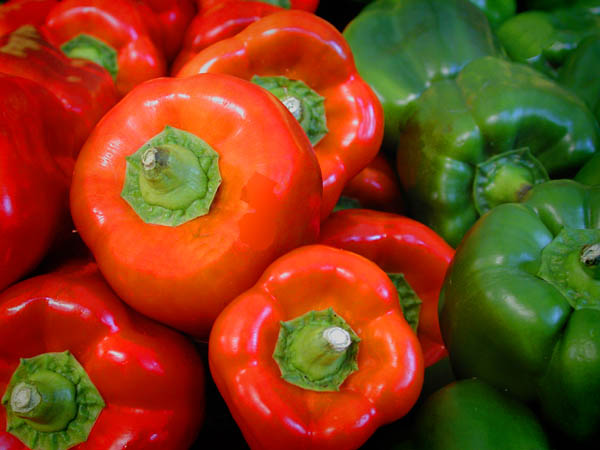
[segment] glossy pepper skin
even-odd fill
[[[180,70],[177,76],[184,77],[199,73],[225,73],[249,80],[256,76],[284,76],[292,80],[300,80],[324,99],[327,133],[314,147],[321,168],[323,183],[322,220],[332,211],[347,181],[355,175],[377,155],[383,135],[383,119],[381,105],[372,90],[356,71],[351,50],[341,34],[330,24],[312,13],[296,10],[291,10],[271,14],[252,24],[235,36],[217,43],[199,53]]]
[[[508,201],[518,201],[530,186],[551,178],[571,177],[596,153],[600,143],[600,128],[592,113],[578,97],[530,67],[491,57],[484,57],[467,65],[456,79],[436,82],[418,100],[415,113],[401,136],[397,154],[397,170],[408,200],[411,216],[431,227],[455,247],[469,228],[481,214],[496,204]]]
[[[42,25],[45,21],[46,17],[49,12],[56,4],[58,0],[13,0],[4,4],[0,5],[0,36],[1,36],[17,29],[24,25],[30,24],[36,26]]]
[[[319,0],[255,0],[265,3],[287,8],[298,9],[311,12],[315,12],[319,4]],[[238,0],[196,0],[198,11],[204,11],[216,7],[217,5],[230,3]]]
[[[567,58],[559,71],[558,78],[559,83],[575,92],[579,97],[583,99],[595,115],[600,122],[600,79],[594,75],[595,70],[591,69],[600,59],[600,30],[599,33],[591,36],[581,41],[577,47]]]
[[[72,448],[81,450],[118,448],[137,449],[166,449],[179,450],[191,447],[204,419],[204,365],[192,343],[183,336],[135,312],[122,303],[106,283],[94,263],[83,261],[69,264],[54,272],[28,279],[6,290],[0,298],[0,320],[1,352],[0,391],[4,394],[8,380],[22,358],[29,358],[43,353],[69,350],[83,367],[104,400],[105,404],[86,441]],[[0,447],[6,450],[23,450],[27,448],[5,429],[6,409],[0,405]]]
[[[598,11],[600,7],[600,1],[596,0],[596,11],[586,7],[576,6],[548,11],[525,11],[505,21],[497,30],[498,37],[511,60],[530,65],[541,72],[553,78],[557,78],[560,67],[564,64],[565,60],[578,46],[585,38],[595,35],[600,36],[600,15]]]
[[[587,162],[578,172],[574,178],[577,181],[584,184],[593,185],[600,185],[600,153],[598,153]]]
[[[320,170],[308,139],[298,124],[281,103],[262,89],[244,80],[221,74],[206,74],[183,79],[157,79],[138,87],[108,113],[87,141],[76,164],[71,194],[71,208],[74,222],[83,239],[92,251],[104,276],[122,299],[144,314],[198,337],[206,338],[216,317],[227,303],[254,284],[268,264],[282,254],[300,245],[315,241],[318,235],[321,188]],[[218,164],[222,181],[207,214],[176,226],[147,223],[121,196],[126,178],[126,158],[163,130],[167,126],[181,129],[205,141],[219,156]]]
[[[600,396],[600,311],[597,293],[600,287],[597,268],[599,261],[593,258],[594,243],[600,242],[600,187],[585,186],[571,180],[555,180],[533,187],[523,202],[499,205],[481,218],[467,235],[459,247],[446,277],[440,298],[440,326],[457,379],[475,376],[526,401],[536,403],[551,425],[573,439],[591,439],[599,434],[600,412],[597,403],[588,400]],[[584,240],[575,237],[577,233],[588,233]]]
[[[116,52],[116,73],[114,77],[119,96],[123,96],[137,85],[147,80],[166,75],[166,64],[164,52],[162,29],[157,17],[148,13],[141,14],[148,9],[139,8],[135,2],[128,0],[66,0],[60,2],[49,14],[43,29],[45,37],[55,46],[60,47],[81,34],[87,34],[105,43]]]
[[[487,19],[481,10],[467,0],[411,0],[405,1],[381,0],[367,6],[348,24],[343,33],[352,50],[359,73],[375,91],[383,106],[385,119],[384,147],[393,153],[397,146],[399,134],[413,110],[416,99],[433,81],[455,77],[468,62],[485,55],[499,55],[500,51]]]
[[[0,74],[0,268],[0,291],[30,272],[42,259],[67,221],[68,189],[73,163],[72,150],[63,128],[66,121],[65,112],[58,100],[48,91],[38,84],[26,79]]]
[[[31,79],[41,84],[55,95],[65,108],[67,117],[61,127],[65,136],[73,140],[74,158],[96,124],[118,100],[118,94],[111,76],[106,70],[94,63],[85,60],[68,58],[57,48],[44,39],[37,28],[30,25],[20,28],[0,38],[0,72]]]
[[[454,382],[438,390],[429,396],[416,412],[410,431],[411,439],[410,444],[399,448],[417,450],[450,450],[469,449],[492,450],[519,450],[524,449],[549,450],[551,446],[543,428],[534,414],[523,404],[480,380],[474,378]]]
[[[195,14],[196,10],[193,0],[143,0],[142,3],[147,6],[157,15],[163,31],[163,42],[164,50],[167,61],[172,61],[179,52],[187,29]]]
[[[356,254],[322,245],[311,245],[296,249],[275,261],[265,272],[257,284],[230,304],[217,319],[209,341],[209,363],[213,378],[250,447],[254,449],[332,449],[352,449],[360,447],[380,425],[397,420],[408,412],[417,400],[423,382],[423,361],[418,340],[402,316],[396,291],[386,274],[373,263]],[[281,378],[280,370],[273,356],[281,321],[292,319],[312,310],[324,310],[331,306],[353,329],[360,338],[358,350],[358,370],[348,376],[337,391],[314,391],[296,386]]]
[[[418,320],[417,330],[423,353],[426,368],[447,354],[440,332],[438,318],[438,297],[447,268],[454,254],[454,250],[432,230],[417,221],[400,215],[363,209],[349,209],[335,212],[322,224],[319,243],[359,254],[374,262],[387,273],[402,273],[410,286],[416,293],[422,302]]]
[[[491,26],[495,29],[505,21],[516,13],[517,7],[517,0],[469,0],[481,9],[489,20]]]
[[[336,209],[344,209],[343,205],[344,201],[354,204],[358,207],[394,213],[401,213],[404,209],[404,201],[396,172],[385,156],[380,153],[363,169],[356,175],[346,183]]]
[[[265,16],[281,10],[279,7],[260,1],[231,1],[215,4],[212,8],[203,9],[194,17],[186,31],[181,49],[171,67],[171,74],[177,74],[182,67],[200,51],[214,43],[237,34],[252,23]]]

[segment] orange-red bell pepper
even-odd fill
[[[315,12],[319,4],[319,0],[256,0],[261,2],[273,4],[277,6],[286,8],[299,9],[311,12]],[[218,5],[232,2],[238,0],[196,0],[198,11],[205,11]]]
[[[12,0],[4,4],[0,5],[0,36],[15,30],[24,25],[30,24],[36,26],[43,24],[49,11],[56,5],[57,0]]]
[[[70,60],[57,48],[46,41],[35,27],[26,25],[0,38],[0,72],[30,79],[39,83],[52,92],[59,99],[66,111],[66,119],[61,125],[64,135],[72,139],[75,153],[70,156],[75,157],[95,125],[118,100],[117,92],[112,79],[106,70],[91,62],[84,60]]]
[[[144,314],[198,337],[207,337],[214,320],[227,303],[254,284],[268,264],[282,254],[302,244],[315,241],[318,235],[321,186],[319,166],[307,137],[295,119],[277,99],[252,83],[223,74],[204,74],[183,79],[160,78],[140,85],[112,109],[98,125],[82,149],[75,168],[71,193],[71,210],[75,225],[95,256],[102,273],[121,298]]]
[[[268,89],[282,100],[299,120],[312,142],[321,168],[323,181],[323,197],[321,217],[325,218],[333,209],[346,183],[370,162],[377,154],[383,137],[383,114],[381,105],[375,94],[359,75],[354,64],[351,50],[341,33],[326,21],[311,13],[298,10],[285,10],[265,17],[255,22],[233,37],[218,42],[203,50],[178,71],[177,77],[184,77],[199,73],[226,73],[255,82]]]
[[[29,80],[0,73],[0,291],[30,272],[46,254],[68,218],[68,189],[74,160],[68,137],[66,112],[56,97],[37,83]]]
[[[69,56],[77,58],[87,58],[105,67],[114,78],[119,93],[122,97],[134,87],[144,81],[165,75],[166,71],[166,64],[164,52],[164,37],[161,24],[157,16],[150,13],[150,8],[142,8],[132,0],[64,0],[52,9],[48,15],[43,30],[49,42],[60,48]]]
[[[439,236],[428,227],[407,217],[388,213],[363,209],[349,209],[333,213],[323,224],[319,242],[328,245],[357,253],[376,263],[389,274],[399,288],[400,297],[405,295],[409,301],[414,291],[422,303],[420,311],[413,315],[422,347],[426,366],[431,365],[447,354],[440,330],[438,316],[438,298],[445,274],[454,254],[454,250]]]
[[[296,249],[275,261],[265,272],[255,286],[235,299],[217,319],[209,340],[209,363],[213,378],[250,447],[254,449],[355,449],[361,446],[380,425],[397,420],[408,412],[417,400],[422,386],[424,369],[421,349],[416,336],[402,315],[396,290],[388,277],[378,266],[357,254],[321,245],[311,245]]]
[[[0,447],[4,450],[59,450],[69,448],[84,450],[126,449],[131,450],[182,450],[190,447],[198,433],[204,417],[204,365],[193,344],[183,336],[142,316],[124,305],[104,281],[94,263],[77,262],[64,267],[55,272],[31,278],[8,288],[0,297],[0,414]]]
[[[171,73],[175,74],[191,59],[203,49],[214,43],[237,34],[252,23],[265,16],[282,10],[278,7],[261,1],[233,1],[217,3],[214,7],[202,10],[194,17],[186,31],[181,49],[171,67]]]
[[[356,206],[350,206],[394,213],[400,213],[404,211],[404,200],[401,191],[397,175],[385,156],[378,154],[367,166],[351,179],[346,184],[336,207],[336,209],[344,209],[344,203],[356,204]]]

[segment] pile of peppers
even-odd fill
[[[239,449],[569,450],[596,448],[600,433],[600,65],[600,0],[56,0],[0,0],[0,450],[180,450],[219,447]]]

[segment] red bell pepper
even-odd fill
[[[163,43],[165,54],[167,61],[172,61],[179,51],[186,31],[195,14],[196,10],[193,0],[143,0],[142,3],[146,5],[157,15],[163,30]]]
[[[144,81],[165,75],[166,71],[166,64],[164,52],[164,37],[161,25],[156,15],[149,13],[149,8],[142,8],[132,0],[63,0],[50,11],[43,29],[46,38],[70,57],[90,59],[106,68],[115,80],[119,95],[123,96],[134,87]]]
[[[410,300],[413,290],[421,301],[420,312],[412,313],[419,337],[423,350],[426,367],[431,365],[447,354],[440,330],[438,316],[438,298],[445,274],[454,254],[454,250],[435,232],[424,225],[409,218],[393,214],[363,209],[349,209],[334,213],[323,223],[319,242],[328,245],[357,253],[371,260],[388,273],[398,287],[400,296]]]
[[[203,49],[214,43],[237,34],[252,23],[265,16],[282,10],[278,7],[261,1],[231,1],[218,3],[214,7],[200,11],[193,19],[186,31],[181,49],[171,68],[171,73],[175,74],[191,59]]]
[[[395,171],[383,155],[379,154],[370,163],[347,183],[344,188],[336,209],[343,209],[342,203],[347,203],[356,204],[356,207],[394,213],[401,213],[404,209],[404,203],[397,175]]]
[[[373,263],[356,254],[322,245],[311,245],[296,249],[275,261],[265,272],[255,286],[235,299],[217,319],[209,340],[209,363],[213,378],[250,447],[254,449],[357,449],[381,425],[402,418],[412,407],[420,394],[424,371],[421,349],[414,333],[402,315],[396,290],[387,275]]]
[[[74,158],[96,124],[103,116],[119,99],[112,79],[106,70],[91,62],[84,60],[71,60],[56,48],[43,39],[36,28],[30,25],[26,25],[0,38],[0,72],[30,79],[39,83],[56,95],[66,110],[67,119],[60,125],[63,131],[67,131],[73,140]]]
[[[57,0],[12,0],[4,4],[0,5],[0,36],[1,36],[17,29],[24,25],[30,24],[35,26],[39,26],[43,24],[49,11],[57,4]]]
[[[183,336],[146,318],[126,307],[106,284],[94,263],[77,262],[55,272],[31,278],[8,289],[0,296],[0,394],[2,398],[0,409],[0,447],[4,450],[22,450],[29,448],[44,450],[59,450],[69,448],[92,450],[122,449],[135,450],[182,450],[191,446],[201,426],[204,415],[204,365],[193,344]]]
[[[295,9],[299,9],[311,12],[315,12],[319,4],[319,0],[256,0],[282,7]],[[218,5],[232,2],[238,0],[196,0],[198,11],[206,11]]]
[[[350,48],[341,33],[326,21],[311,13],[298,10],[285,10],[262,18],[234,36],[216,43],[200,52],[177,73],[178,78],[200,73],[225,73],[253,81],[275,94],[290,110],[300,122],[311,140],[321,168],[323,184],[322,220],[332,211],[346,183],[361,170],[377,155],[383,137],[383,114],[381,105],[375,94],[357,72]]]
[[[140,85],[112,109],[97,126],[81,151],[75,168],[71,193],[71,211],[75,225],[94,255],[104,276],[122,299],[144,314],[200,338],[206,338],[216,317],[227,303],[254,284],[268,265],[280,255],[300,245],[316,241],[318,235],[321,188],[320,170],[309,141],[297,122],[282,104],[266,91],[247,81],[221,74],[204,74],[184,79],[162,78]]]
[[[39,84],[23,78],[0,74],[0,291],[30,272],[42,259],[63,227],[68,215],[68,189],[71,171],[74,163],[65,128],[66,114],[62,106],[56,98]]]

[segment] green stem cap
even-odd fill
[[[252,77],[251,81],[269,91],[281,101],[300,124],[306,133],[313,147],[327,134],[328,130],[326,124],[326,115],[324,103],[324,98],[301,81],[297,80],[292,80],[284,76],[262,77],[256,75]]]
[[[526,193],[530,190],[533,185],[541,183],[549,179],[546,169],[531,153],[527,147],[498,154],[477,165],[473,185],[473,197],[476,210],[481,215],[499,204],[511,202],[519,202]]]
[[[205,142],[191,133],[167,126],[163,131],[149,140],[131,156],[127,157],[126,175],[121,197],[128,202],[142,220],[147,223],[171,226],[176,226],[208,213],[221,180],[218,164],[218,154]]]
[[[565,227],[542,251],[540,268],[538,272],[539,277],[554,285],[565,297],[574,309],[579,309],[585,307],[591,307],[600,308],[600,229],[577,229]]]
[[[406,280],[404,274],[400,273],[386,273],[394,285],[398,294],[400,304],[404,317],[415,333],[417,332],[422,301]]]
[[[105,403],[83,368],[67,350],[62,353],[45,353],[29,359],[22,359],[12,376],[6,391],[2,398],[2,403],[6,410],[7,423],[6,430],[15,436],[31,449],[40,450],[65,450],[86,441],[93,426]]]
[[[279,336],[273,356],[280,368],[283,378],[287,381],[302,388],[317,391],[338,391],[340,386],[351,373],[358,369],[357,360],[359,338],[344,320],[330,308],[322,311],[311,311],[295,319],[281,323]]]
[[[61,46],[61,50],[70,58],[77,58],[89,60],[103,67],[109,72],[115,81],[118,73],[117,51],[114,48],[93,36],[86,34],[80,34],[66,42]]]
[[[259,0],[259,1],[284,8],[289,9],[291,8],[291,1],[289,0]]]

